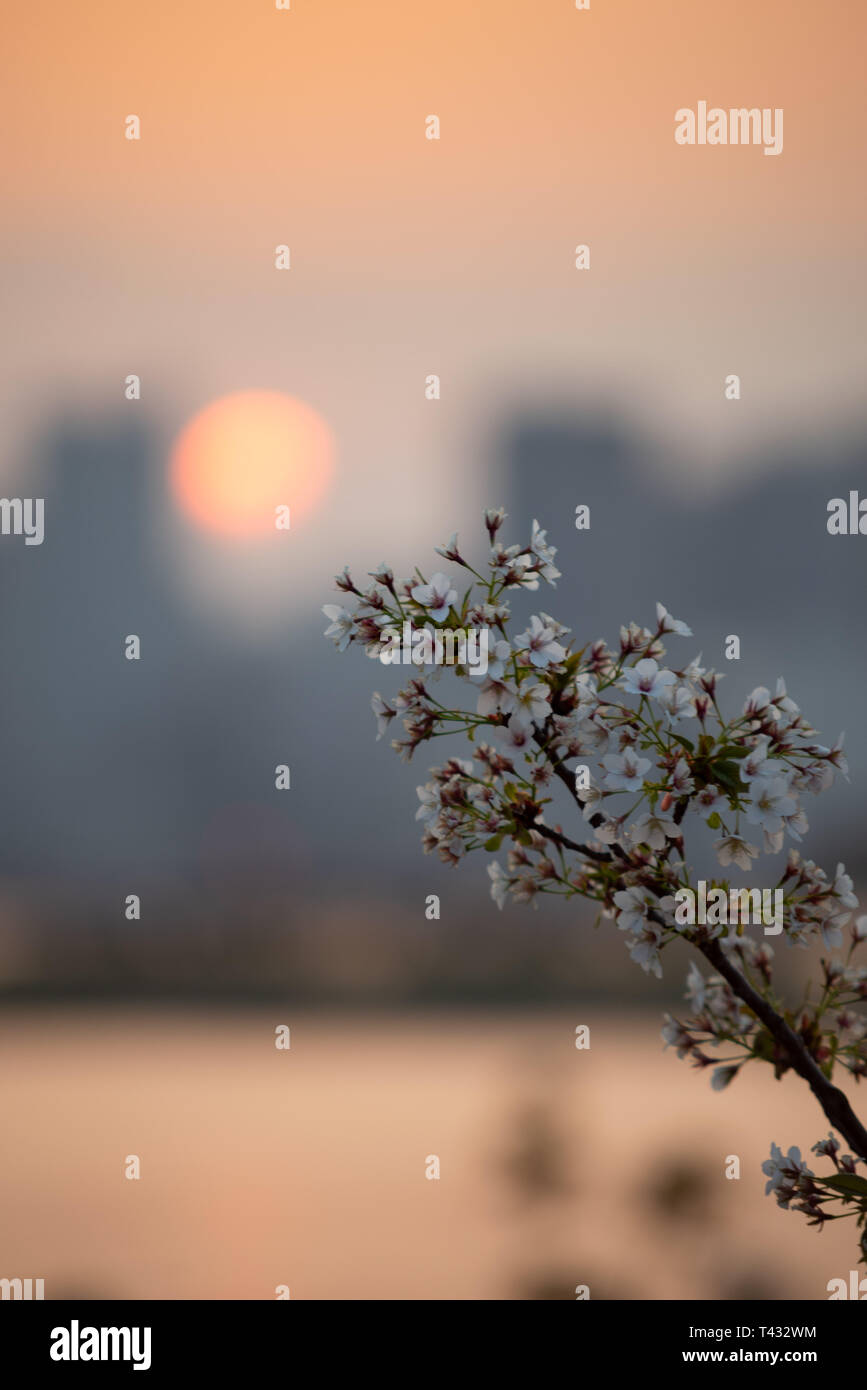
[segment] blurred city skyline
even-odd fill
[[[568,919],[591,920],[585,908],[493,909],[481,856],[472,856],[455,872],[421,851],[414,790],[441,751],[422,747],[408,768],[376,737],[369,696],[401,681],[354,650],[340,657],[325,638],[320,603],[338,601],[332,578],[343,562],[335,544],[318,558],[316,599],[250,632],[193,602],[164,545],[165,472],[159,435],[121,408],[107,420],[60,419],[34,444],[47,518],[42,547],[8,544],[0,550],[0,641],[17,657],[7,673],[0,747],[11,795],[0,804],[4,890],[10,904],[4,977],[12,989],[79,990],[256,995],[278,987],[316,998],[346,992],[347,979],[330,981],[314,939],[355,962],[359,997],[557,997],[573,988],[563,953]],[[857,539],[827,535],[827,501],[856,485],[864,440],[844,434],[826,447],[819,468],[807,440],[761,453],[724,495],[709,502],[703,485],[677,485],[659,444],[608,411],[563,404],[558,412],[512,409],[490,425],[486,501],[507,506],[506,539],[524,539],[535,516],[547,529],[563,574],[555,589],[521,598],[522,611],[552,611],[583,638],[616,640],[622,622],[650,620],[657,597],[693,626],[694,639],[669,639],[673,659],[702,655],[723,674],[722,706],[739,707],[752,687],[786,677],[789,690],[829,742],[845,729],[853,777],[806,807],[812,824],[805,850],[830,867],[841,857],[857,876],[864,871],[859,821],[867,743],[859,718],[867,657],[856,640],[864,566]],[[590,992],[640,994],[624,952],[594,938],[594,962],[581,973]],[[484,555],[482,516],[462,502],[452,519],[469,554]],[[267,583],[291,586],[296,562],[291,532],[271,552]],[[444,918],[434,945],[419,908],[428,892],[441,894]],[[226,941],[249,944],[246,965],[220,965]],[[143,923],[126,922],[121,904],[132,891],[142,898]],[[448,569],[431,548],[445,537],[432,533],[417,562]],[[142,660],[126,661],[123,642],[131,632],[142,638]],[[742,640],[741,660],[724,660],[724,638],[734,631]],[[274,767],[290,765],[291,791],[274,790]],[[590,531],[574,530],[577,503],[591,506]],[[65,938],[89,945],[71,966]],[[382,537],[366,568],[392,555]]]

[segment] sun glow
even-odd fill
[[[278,392],[250,390],[220,397],[197,413],[180,434],[171,453],[170,475],[172,494],[184,515],[202,528],[228,537],[245,538],[274,533],[276,508],[289,506],[292,526],[312,513],[329,489],[334,471],[332,434],[322,418],[306,403]]]

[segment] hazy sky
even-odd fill
[[[0,362],[6,448],[0,479],[19,478],[33,456],[33,432],[55,409],[88,417],[135,409],[158,436],[162,460],[177,432],[203,404],[232,390],[271,387],[302,398],[321,414],[335,435],[337,472],[326,502],[293,536],[297,595],[313,595],[307,572],[364,556],[386,538],[397,563],[488,499],[493,429],[504,408],[604,401],[646,423],[687,466],[722,486],[760,436],[816,433],[855,414],[864,376],[863,52],[867,18],[848,2],[697,5],[694,0],[595,0],[587,13],[562,0],[407,5],[404,0],[298,0],[284,13],[267,0],[167,0],[130,9],[111,0],[72,7],[36,1],[9,16],[2,61],[6,175],[14,200],[0,233],[9,324]],[[773,159],[756,147],[682,148],[674,142],[675,110],[698,103],[784,108],[784,152]],[[180,562],[230,594],[260,561],[189,535]],[[725,402],[722,383],[729,372],[742,376],[742,401]],[[142,375],[142,401],[122,401],[127,373]],[[443,399],[425,401],[424,378],[439,373]],[[590,272],[574,270],[577,243],[591,245]],[[275,246],[291,246],[292,270],[274,270]],[[123,138],[128,114],[140,116],[141,140]],[[440,116],[441,140],[424,139],[427,115]]]

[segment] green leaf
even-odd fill
[[[673,739],[686,749],[692,754],[694,751],[694,743],[684,736],[676,734],[672,734]]]
[[[721,818],[717,812],[713,812],[708,818],[706,824],[712,829],[717,830],[721,825]]]
[[[484,844],[483,848],[487,851],[495,852],[500,848],[503,838],[503,833],[497,833],[489,838]]]
[[[712,764],[711,775],[726,789],[734,792],[747,791],[747,786],[741,782],[739,769],[736,763],[729,761],[721,760]]]
[[[839,1173],[831,1177],[820,1177],[816,1179],[824,1185],[847,1195],[867,1197],[867,1179],[858,1175]]]
[[[763,1028],[756,1033],[753,1043],[753,1056],[759,1059],[772,1062],[775,1056],[775,1044],[772,1036],[767,1030]]]

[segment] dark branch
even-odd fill
[[[802,1040],[773,1008],[749,983],[722,951],[717,940],[693,943],[718,973],[727,981],[733,991],[766,1027],[794,1071],[807,1082],[832,1126],[861,1158],[867,1160],[867,1130],[855,1114],[845,1094],[824,1075]],[[562,762],[554,759],[545,747],[545,740],[536,732],[535,741],[544,749],[553,772],[567,788],[576,804],[583,810],[583,802],[574,785],[574,779]],[[593,851],[568,839],[560,832],[536,824],[535,829],[545,837],[585,855],[612,861],[612,855]],[[681,824],[689,804],[689,797],[681,797],[674,812],[675,824]],[[605,819],[598,813],[588,819],[591,825],[598,826]],[[651,911],[648,916],[665,927],[668,923]],[[620,855],[628,864],[628,856]]]
[[[698,949],[715,969],[728,983],[734,992],[766,1026],[794,1070],[808,1083],[830,1123],[861,1158],[867,1159],[867,1130],[858,1119],[844,1093],[827,1079],[807,1049],[802,1040],[749,983],[725,955],[718,940],[696,943]]]

